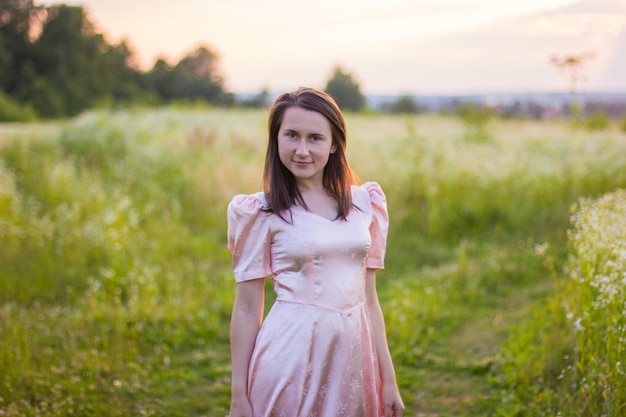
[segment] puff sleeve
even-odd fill
[[[244,281],[266,277],[271,274],[271,258],[270,254],[271,242],[269,227],[269,214],[263,211],[263,204],[258,194],[245,195],[241,194],[234,197],[229,204],[227,209],[228,231],[228,247],[232,255],[232,267],[234,277],[237,283]]]
[[[387,207],[386,197],[381,187],[376,182],[368,182],[360,186],[369,192],[371,208],[371,218],[369,227],[371,239],[371,245],[369,254],[366,265],[369,269],[380,269],[384,268],[384,260],[386,248],[389,222]]]

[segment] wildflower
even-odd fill
[[[581,318],[580,317],[576,319],[573,324],[575,328],[578,332],[583,332],[585,329],[581,322]]]

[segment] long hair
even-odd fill
[[[324,169],[323,176],[323,184],[327,191],[336,200],[338,211],[338,218],[345,220],[352,207],[351,185],[358,183],[358,178],[349,165],[346,156],[347,135],[346,124],[341,111],[334,99],[325,92],[310,88],[300,88],[294,91],[280,95],[274,102],[269,112],[268,131],[268,143],[263,175],[263,186],[269,210],[284,219],[282,214],[296,203],[308,209],[298,188],[295,177],[280,161],[278,149],[278,135],[286,110],[292,106],[319,113],[327,119],[331,127],[332,139],[335,152],[330,154],[328,162]]]

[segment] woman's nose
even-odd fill
[[[297,155],[307,155],[308,153],[308,148],[306,142],[307,141],[303,139],[301,140],[300,140],[297,147],[296,152]]]

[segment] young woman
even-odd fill
[[[372,182],[357,186],[357,180],[346,159],[346,128],[343,116],[335,101],[324,92],[307,87],[277,97],[269,113],[269,138],[263,177],[264,192],[235,196],[228,207],[228,242],[233,258],[233,271],[237,286],[231,322],[232,386],[230,417],[338,417],[342,416],[359,417],[402,416],[404,409],[387,343],[384,321],[376,290],[375,273],[384,266],[388,221],[385,196],[378,184]],[[265,279],[271,275],[277,299],[263,321]]]

